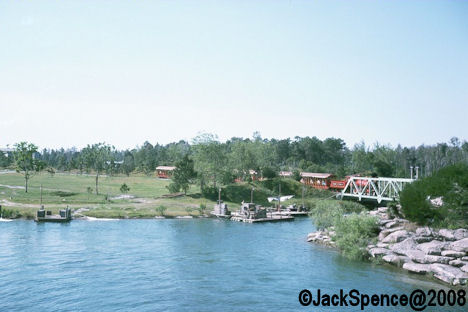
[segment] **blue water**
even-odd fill
[[[387,267],[347,260],[332,250],[305,242],[306,235],[314,229],[310,219],[304,218],[293,222],[262,224],[248,224],[212,219],[162,220],[74,221],[69,224],[39,224],[29,221],[18,221],[0,224],[0,311],[296,311],[352,311],[357,309],[302,307],[298,301],[298,292],[304,288],[335,292],[341,288],[348,289],[355,288],[364,293],[409,293],[415,289],[441,288],[440,284]],[[406,310],[400,307],[380,309],[385,311]],[[460,307],[450,311],[463,311]],[[369,308],[365,311],[374,311],[379,309]]]

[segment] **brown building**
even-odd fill
[[[333,177],[333,174],[327,173],[317,173],[305,172],[301,172],[301,183],[311,186],[317,189],[329,189],[330,185],[331,178]]]
[[[177,167],[171,166],[160,166],[156,167],[156,172],[159,178],[169,178],[172,176],[173,172],[176,168]]]

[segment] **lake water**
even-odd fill
[[[0,222],[0,311],[322,311],[351,311],[360,309],[302,307],[298,301],[299,291],[305,288],[335,293],[341,288],[349,290],[355,288],[364,293],[409,293],[415,289],[442,288],[440,284],[389,267],[348,260],[332,250],[306,242],[306,234],[314,230],[311,220],[305,218],[283,223],[248,224],[212,219],[160,220],[74,221],[69,224],[38,224],[30,221]],[[383,311],[402,311],[411,309],[399,307],[379,309]],[[459,307],[450,311],[464,311]],[[365,311],[379,310],[369,307]]]

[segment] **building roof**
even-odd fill
[[[333,174],[327,173],[316,173],[306,172],[302,172],[299,174],[303,177],[314,178],[328,178],[332,176],[333,176]]]
[[[280,171],[279,174],[280,176],[287,177],[292,176],[292,172],[290,171]]]
[[[250,169],[249,172],[249,174],[253,175],[257,174],[257,171]]]
[[[155,168],[157,169],[156,170],[172,171],[173,170],[177,168],[174,166],[159,166]]]

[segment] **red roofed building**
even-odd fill
[[[317,189],[329,189],[330,185],[331,178],[333,177],[333,174],[327,173],[317,173],[305,172],[301,172],[300,174],[302,178],[301,183],[311,186]]]
[[[160,166],[156,167],[156,172],[159,178],[169,178],[172,176],[173,172],[176,168],[177,167],[171,166]]]

